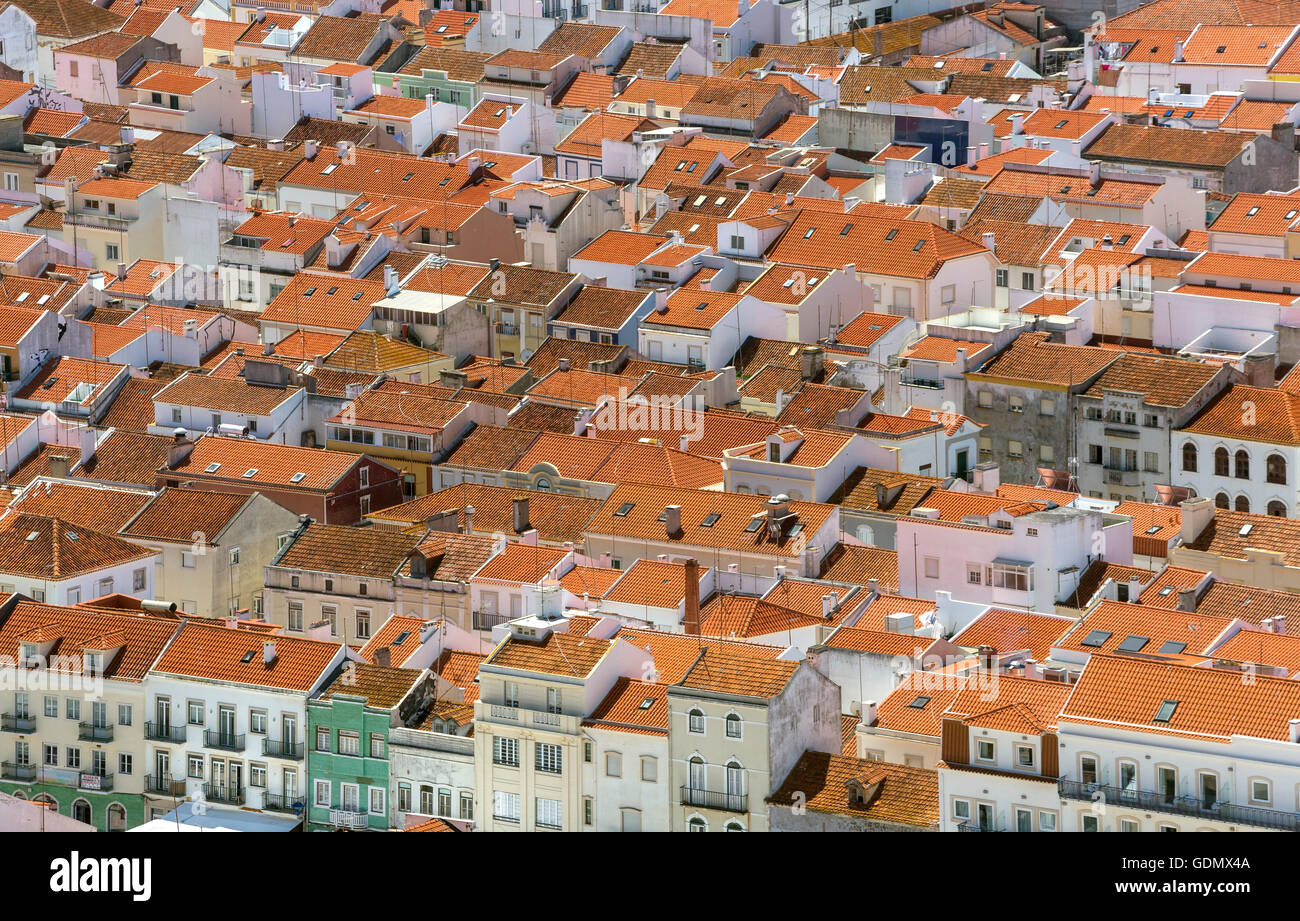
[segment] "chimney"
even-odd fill
[[[529,514],[529,497],[517,497],[512,500],[512,515],[513,527],[516,533],[522,533],[530,529]]]
[[[374,655],[374,664],[383,667],[391,667],[391,648],[386,646],[378,649]]]
[[[132,126],[126,125],[120,127],[120,142],[123,144],[134,144],[134,130]]]
[[[878,707],[878,702],[873,700],[864,702],[861,711],[861,721],[863,725],[871,726],[874,725],[877,719]]]
[[[1293,718],[1288,721],[1289,731],[1289,738],[1292,743],[1300,742],[1300,719]]]
[[[167,465],[169,469],[174,469],[190,455],[195,443],[189,440],[185,428],[176,428],[173,433],[173,441],[168,450]]]
[[[671,537],[675,537],[682,533],[681,516],[681,507],[678,505],[669,505],[665,507],[664,514],[665,531],[667,536]]]
[[[1091,185],[1095,187],[1099,185],[1101,181],[1101,161],[1089,161],[1089,180]]]
[[[657,117],[657,108],[655,100],[652,98],[647,98],[645,104],[645,113],[644,117],[647,119],[653,119]]]
[[[873,577],[868,580],[867,586],[869,595],[874,597],[880,595],[879,583],[879,579]]]
[[[1114,247],[1113,244],[1113,238],[1108,232],[1103,238],[1101,244],[1101,249],[1104,251],[1112,251]]]
[[[1033,658],[1025,659],[1024,668],[1024,677],[1036,680],[1043,680],[1043,670],[1041,664]]]
[[[832,616],[834,605],[835,596],[831,594],[826,594],[822,596],[822,614],[823,618],[829,620]]]
[[[985,232],[981,234],[981,243],[989,252],[995,252],[995,242],[996,238],[994,232]]]
[[[397,295],[401,291],[398,281],[397,269],[391,265],[384,265],[384,280],[387,297],[392,297]]]
[[[681,434],[679,440],[679,450],[683,452],[689,452],[689,444],[690,440],[688,435],[684,434]]]
[[[699,604],[699,564],[693,557],[684,562],[684,593],[685,597],[684,628],[685,634],[698,636],[700,631]]]
[[[1128,580],[1128,601],[1131,603],[1138,603],[1142,589],[1142,585],[1141,580],[1135,577]]]
[[[1183,61],[1184,42],[1181,37],[1176,37],[1174,44],[1174,51],[1173,62],[1178,63]]]
[[[1184,588],[1179,590],[1178,595],[1177,610],[1189,612],[1195,612],[1197,607],[1196,588]]]
[[[313,160],[318,152],[319,144],[318,140],[309,140],[303,141],[303,155],[305,159]]]
[[[465,505],[464,510],[465,520],[464,533],[473,533],[475,509],[473,505]]]
[[[276,644],[274,640],[267,640],[263,642],[263,658],[264,664],[269,665],[273,663],[276,659]]]
[[[1274,632],[1278,634],[1286,634],[1286,628],[1287,614],[1277,614],[1272,617]]]
[[[562,372],[568,372],[570,369],[570,361],[567,357],[563,357],[558,360],[558,370]]]
[[[280,152],[284,150],[284,138],[276,138],[267,141],[267,150]]]
[[[969,167],[973,167],[977,161],[977,156],[978,148],[972,145],[967,147],[966,152],[967,150],[966,165]]]
[[[994,659],[996,655],[996,650],[991,646],[981,644],[978,648],[978,659],[980,668],[987,670],[992,670],[994,666]]]
[[[820,375],[824,367],[824,352],[821,347],[809,345],[804,347],[800,352],[801,378],[806,381],[815,381]]]
[[[48,462],[49,476],[54,478],[63,479],[69,477],[70,467],[70,460],[68,455],[51,455]]]
[[[1024,118],[1023,114],[1016,114],[1011,117],[1012,129],[1012,134],[1017,136],[1024,135],[1023,126]]]
[[[1181,513],[1181,523],[1180,536],[1183,544],[1189,544],[1195,542],[1206,526],[1213,520],[1215,512],[1213,501],[1210,497],[1203,496],[1185,500],[1180,503]]]
[[[118,262],[116,265],[116,276],[118,280],[125,280],[127,276],[127,266],[125,262]]]

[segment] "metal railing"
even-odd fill
[[[1065,780],[1059,780],[1058,785],[1059,793],[1064,798],[1093,802],[1099,799],[1110,806],[1130,806],[1136,809],[1251,826],[1292,831],[1300,831],[1300,814],[1259,807],[1209,801],[1197,796],[1177,796],[1169,794],[1126,789],[1102,784]]]
[[[186,796],[186,779],[165,775],[149,774],[145,776],[144,789],[146,793],[178,797]]]
[[[262,808],[266,810],[290,813],[297,813],[293,807],[294,797],[288,796],[282,793],[275,793],[265,792],[263,795],[263,803]]]
[[[0,731],[22,733],[30,733],[35,731],[36,723],[35,718],[29,715],[21,716],[10,714],[2,714],[0,718]]]
[[[7,780],[28,781],[35,780],[37,773],[37,764],[22,764],[6,761],[0,763],[0,777]]]
[[[246,734],[228,732],[217,730],[204,730],[204,747],[232,751],[244,751]]]
[[[183,725],[161,724],[147,721],[144,725],[144,735],[147,740],[168,742],[182,744],[187,743],[187,726]]]
[[[283,759],[302,760],[305,754],[305,742],[294,740],[283,741],[279,740],[263,739],[262,751],[264,755]]]
[[[365,828],[368,823],[368,815],[358,809],[344,808],[331,808],[329,814],[329,822],[337,827],[348,828]]]
[[[716,791],[685,785],[680,788],[680,798],[681,804],[737,812],[747,812],[748,795]]]
[[[114,737],[114,725],[96,725],[90,722],[79,722],[79,739],[84,741],[103,742],[112,741]]]
[[[237,786],[229,784],[218,784],[209,782],[203,785],[202,791],[206,801],[237,805],[243,805],[245,801],[245,789],[241,786]]]
[[[477,611],[472,613],[472,624],[474,630],[489,630],[497,626],[508,622],[510,618],[509,615],[487,612],[479,612]]]

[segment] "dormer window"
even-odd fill
[[[24,664],[34,664],[34,661],[37,657],[37,648],[36,644],[30,643],[23,643],[21,646],[22,659]]]
[[[83,670],[89,674],[98,674],[102,673],[104,662],[104,656],[102,652],[94,652],[88,651],[83,654]]]

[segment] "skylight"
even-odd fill
[[[701,523],[701,527],[706,527],[710,528],[714,526],[721,517],[719,513],[710,513]]]
[[[295,472],[290,478],[289,482],[294,483],[301,482],[305,477],[305,473],[301,472]]]
[[[248,468],[243,475],[244,478],[251,478],[255,476],[258,472],[258,468]]]
[[[908,708],[920,709],[924,709],[932,699],[928,696],[918,695],[912,702],[908,704]]]
[[[1092,630],[1082,641],[1081,645],[1092,647],[1101,647],[1112,635],[1111,631],[1099,630]]]
[[[804,240],[810,239],[813,235],[816,228],[811,226],[806,232],[804,236]]]
[[[205,473],[211,474],[216,472],[222,465],[218,462],[213,462],[208,465],[205,469]]]
[[[1167,699],[1163,701],[1153,719],[1153,722],[1164,723],[1169,723],[1180,701]]]
[[[614,516],[617,517],[626,517],[635,506],[635,503],[631,502],[625,502],[615,511]]]
[[[745,530],[746,533],[752,533],[758,531],[762,526],[764,517],[760,516],[752,519],[746,527]]]
[[[1157,651],[1162,654],[1179,654],[1183,652],[1187,645],[1185,642],[1169,640],[1163,643]]]
[[[1149,637],[1137,635],[1130,635],[1118,646],[1118,650],[1125,652],[1137,652],[1146,646],[1149,641]]]

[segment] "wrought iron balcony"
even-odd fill
[[[91,722],[79,722],[79,740],[97,742],[111,742],[114,737],[114,725],[96,725]]]
[[[218,730],[204,730],[204,747],[239,752],[244,751],[246,735],[242,733],[235,733]]]
[[[0,777],[7,780],[24,781],[31,781],[36,779],[38,767],[34,764],[22,764],[5,761],[0,764]]]
[[[716,791],[686,785],[680,788],[680,804],[743,813],[748,811],[747,803],[748,795]]]
[[[262,808],[265,810],[296,814],[296,810],[293,807],[296,798],[287,796],[282,793],[275,793],[265,792],[263,795],[263,803]]]
[[[183,744],[187,742],[187,725],[165,724],[147,721],[144,725],[144,733],[146,740],[168,742],[178,744]]]
[[[1126,789],[1102,784],[1065,780],[1059,780],[1058,785],[1059,793],[1064,798],[1092,802],[1100,800],[1111,806],[1131,806],[1135,809],[1257,827],[1300,832],[1300,814],[1258,807],[1210,801],[1196,796],[1175,796],[1169,794]]]
[[[509,615],[492,612],[486,612],[476,611],[472,613],[472,624],[474,630],[489,630],[510,620]]]
[[[26,734],[34,732],[36,727],[36,719],[29,714],[20,716],[9,714],[2,714],[0,718],[0,731]]]
[[[178,797],[186,796],[186,782],[184,778],[178,778],[166,775],[148,774],[145,778],[145,793]]]
[[[243,787],[229,784],[218,784],[210,782],[203,785],[202,790],[204,797],[207,801],[235,805],[243,805],[245,801],[245,791]]]
[[[305,743],[297,740],[280,741],[279,740],[263,739],[262,750],[265,756],[291,760],[302,760],[305,755]]]

